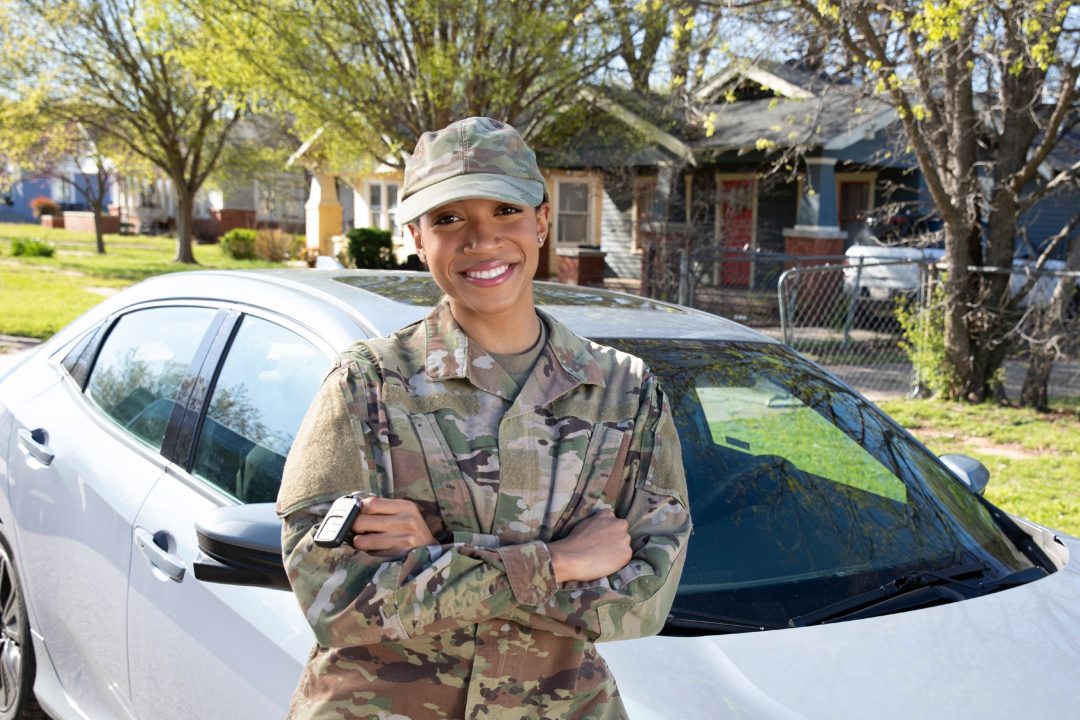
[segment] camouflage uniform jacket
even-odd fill
[[[288,577],[317,639],[293,699],[290,718],[618,718],[626,716],[612,678],[592,643],[654,634],[662,627],[676,588],[691,527],[679,443],[666,401],[641,359],[583,340],[545,314],[550,339],[521,391],[486,351],[468,340],[443,303],[425,319],[387,338],[358,342],[344,352],[312,403],[287,461],[277,509],[284,519],[283,549]],[[344,546],[328,550],[312,543],[313,530],[333,499],[357,491],[416,501],[439,545],[416,548],[391,561]],[[628,520],[634,557],[622,570],[598,581],[557,584],[545,541],[563,538],[576,523],[606,505]]]

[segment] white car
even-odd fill
[[[856,298],[873,301],[888,301],[890,310],[897,298],[911,298],[917,293],[923,268],[944,261],[945,251],[940,248],[922,248],[902,246],[853,245],[845,251],[844,285],[845,293],[850,295],[855,287]],[[1067,269],[1064,261],[1051,259],[1045,263],[1034,284],[1019,304],[1022,309],[1032,303],[1038,306],[1048,304],[1062,273]],[[1010,292],[1015,296],[1025,287],[1035,267],[1035,260],[1027,258],[1017,258],[1012,261],[1010,277]],[[1074,283],[1080,289],[1080,277]]]
[[[285,583],[273,499],[292,437],[332,358],[356,338],[381,335],[424,317],[440,294],[427,275],[380,272],[296,271],[178,273],[146,281],[107,300],[45,343],[0,380],[0,718],[35,717],[35,700],[54,720],[238,720],[282,717],[314,639]],[[537,302],[579,333],[642,355],[662,380],[679,428],[695,526],[677,599],[663,636],[600,645],[633,720],[668,718],[1070,718],[1080,706],[1080,564],[1070,559],[1080,542],[1004,513],[980,496],[988,474],[976,461],[960,456],[936,457],[856,392],[777,342],[716,316],[627,295],[537,282]]]

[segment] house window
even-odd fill
[[[76,204],[75,189],[73,185],[74,179],[65,175],[63,178],[56,178],[55,185],[54,198],[59,204],[68,206]]]
[[[368,184],[368,196],[369,226],[394,231],[396,224],[396,215],[398,207],[398,195],[399,187],[397,183],[391,182],[373,182]]]
[[[255,181],[256,203],[258,218],[271,221],[292,220],[300,220],[304,218],[304,205],[306,198],[306,188],[302,177],[291,175],[282,175],[271,179]]]
[[[591,217],[590,186],[588,182],[559,182],[557,186],[558,204],[556,221],[558,242],[572,244],[591,244]]]
[[[140,183],[138,194],[139,200],[139,207],[148,208],[154,208],[158,207],[156,193],[156,183],[150,181]]]
[[[635,177],[633,187],[632,238],[631,250],[635,252],[642,251],[653,242],[664,242],[666,238],[680,237],[685,239],[688,228],[688,220],[693,214],[692,176],[688,174],[679,176],[668,166],[661,166],[656,175],[646,175]]]

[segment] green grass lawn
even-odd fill
[[[174,263],[175,239],[162,237],[105,235],[106,255],[97,255],[93,233],[47,228],[34,225],[0,224],[0,334],[46,338],[101,300],[110,292],[155,275],[171,272],[205,269],[282,267],[278,264],[253,260],[235,260],[223,254],[219,245],[195,245],[193,249],[198,265],[191,266]],[[11,240],[27,238],[45,240],[57,247],[53,258],[11,256]]]
[[[987,498],[1007,511],[1074,535],[1080,535],[1080,398],[1052,402],[1053,412],[1044,414],[1024,409],[982,405],[974,406],[938,401],[897,400],[877,403],[936,453],[963,453],[979,459],[990,471],[991,479],[986,491]]]

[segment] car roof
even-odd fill
[[[304,322],[305,318],[331,315],[358,325],[369,335],[387,335],[426,316],[443,295],[428,273],[401,271],[351,270],[272,269],[224,271],[215,270],[172,273],[148,279],[102,304],[102,311],[111,312],[135,303],[173,299],[197,299],[237,301],[272,311]],[[708,313],[620,292],[548,282],[535,282],[534,293],[538,306],[582,336],[594,338],[710,339],[775,343],[775,340],[739,324]],[[340,349],[349,342],[343,337],[326,339]]]

